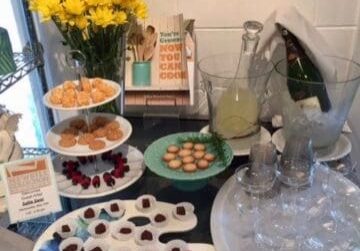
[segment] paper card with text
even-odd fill
[[[0,166],[2,178],[4,182],[5,189],[10,222],[14,223],[35,218],[57,212],[62,210],[54,173],[54,171],[50,155],[45,155],[32,159],[26,159],[5,163]]]

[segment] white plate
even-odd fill
[[[259,133],[246,137],[243,138],[226,140],[226,141],[230,146],[233,151],[234,156],[246,156],[250,154],[250,146],[256,143],[267,143],[271,141],[271,135],[269,131],[265,128],[261,126]],[[200,130],[201,133],[209,133],[209,126],[207,125]]]
[[[159,231],[159,236],[165,233],[177,233],[189,231],[193,229],[197,224],[197,217],[194,217],[189,220],[185,221],[180,221],[175,219],[172,215],[172,211],[175,205],[169,203],[157,201],[155,209],[147,213],[144,213],[137,210],[135,204],[136,200],[123,200],[126,210],[124,215],[121,219],[121,221],[136,217],[146,217],[150,218],[153,212],[168,212],[169,218],[168,224],[166,226],[157,228],[158,233]],[[33,251],[38,251],[41,247],[45,241],[52,239],[52,234],[56,231],[58,224],[62,224],[62,222],[66,222],[68,220],[74,220],[78,219],[78,215],[87,207],[81,208],[69,213],[56,221],[41,235],[35,244]],[[113,238],[112,239],[111,234],[103,239],[103,240],[111,244],[112,247],[116,247],[127,246],[132,250],[137,251],[140,246],[135,242],[134,238],[127,241],[120,241]],[[204,244],[194,244],[188,243],[189,247],[191,251],[215,251],[212,245]],[[166,245],[157,240],[156,244],[159,248],[159,250],[163,250]],[[91,207],[95,208],[103,208],[106,202],[102,203],[91,205]],[[109,224],[113,225],[117,221],[113,221]],[[48,250],[51,251],[56,251],[54,250]]]
[[[254,223],[248,215],[240,215],[236,208],[234,200],[234,196],[237,186],[235,176],[232,176],[226,181],[217,194],[212,207],[210,222],[212,239],[216,250],[223,251],[255,251],[259,250],[254,241],[253,223]],[[334,199],[335,201],[341,199],[348,202],[346,203],[341,208],[343,214],[357,220],[352,222],[353,226],[360,226],[360,189],[353,183],[341,174],[334,171],[330,171],[330,184],[337,193]],[[240,197],[244,203],[249,203],[248,197]],[[308,191],[309,194],[321,194],[320,192]],[[309,189],[318,189],[322,186],[318,184],[316,188],[313,186]],[[320,166],[319,169],[324,171],[324,167]],[[344,236],[344,240],[347,240],[347,236]],[[332,250],[344,250],[336,248]],[[321,175],[317,176],[318,177],[325,178]],[[320,178],[315,178],[315,180],[320,180]]]
[[[119,122],[121,129],[123,133],[123,137],[116,141],[110,141],[105,138],[99,138],[107,143],[104,148],[96,151],[92,150],[86,145],[81,145],[77,144],[74,146],[67,148],[61,147],[58,143],[61,137],[60,136],[61,132],[68,127],[70,122],[74,119],[80,118],[84,119],[85,117],[84,115],[76,116],[65,120],[59,123],[52,128],[50,130],[47,134],[46,139],[48,147],[54,151],[63,155],[72,156],[87,156],[100,154],[106,152],[115,148],[125,142],[130,136],[132,132],[132,127],[129,121],[122,117],[111,114],[99,113],[92,113],[89,115],[90,121],[95,117],[98,116],[106,117],[110,120],[115,120]]]
[[[119,96],[121,92],[121,88],[119,84],[113,81],[109,80],[103,79],[105,83],[109,84],[111,86],[115,89],[115,94],[111,97],[107,98],[102,102],[96,103],[92,103],[91,101],[90,105],[86,106],[62,107],[64,106],[60,105],[55,105],[50,102],[50,98],[51,92],[53,90],[50,90],[45,94],[43,98],[43,102],[47,107],[58,110],[71,111],[86,109],[94,108],[107,103],[115,99]],[[78,80],[74,80],[73,82],[77,85],[78,84]],[[59,85],[54,88],[61,86]]]
[[[318,161],[331,161],[343,158],[351,152],[352,146],[351,142],[346,135],[342,134],[341,134],[335,146],[331,152],[326,154],[322,153],[315,153],[315,156]],[[282,153],[283,150],[285,145],[284,130],[282,129],[278,129],[272,136],[272,141],[278,151]]]
[[[76,157],[57,156],[53,161],[58,188],[60,196],[79,199],[85,199],[101,197],[123,190],[137,181],[142,175],[145,169],[143,154],[139,150],[132,146],[127,145],[123,145],[113,150],[113,153],[122,152],[123,156],[127,158],[130,171],[126,173],[123,178],[115,179],[115,185],[112,187],[107,186],[104,181],[102,176],[104,172],[112,170],[114,165],[110,163],[101,161],[101,156],[97,156],[97,167],[99,171],[95,173],[94,164],[89,162],[85,165],[80,165],[80,170],[85,174],[91,178],[96,175],[100,176],[101,186],[98,188],[94,188],[91,184],[88,189],[83,189],[80,184],[75,186],[71,184],[71,180],[67,180],[66,177],[62,173],[63,168],[62,165],[63,161],[72,160],[76,160]]]

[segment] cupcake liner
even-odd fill
[[[146,194],[137,198],[136,202],[135,203],[136,208],[138,211],[146,213],[152,211],[155,207],[156,209],[156,198],[152,195]],[[143,208],[142,203],[143,199],[149,199],[150,203],[150,207],[148,208]]]
[[[161,228],[166,226],[169,222],[169,214],[167,212],[163,211],[157,211],[159,212],[155,212],[151,214],[150,219],[151,223],[154,227],[158,227]],[[158,214],[160,214],[166,217],[165,221],[159,222],[158,223],[155,219]]]
[[[182,240],[171,240],[173,241],[169,241],[166,245],[164,251],[172,251],[172,249],[177,248],[181,249],[179,250],[181,251],[185,251],[189,250],[188,246],[186,242]]]
[[[195,208],[194,208],[193,204],[192,204],[188,202],[183,202],[176,204],[173,210],[173,214],[174,218],[175,218],[182,221],[186,221],[194,217],[195,216],[194,213]],[[181,206],[185,208],[186,215],[181,215],[177,214],[177,207],[178,207]]]
[[[108,221],[104,220],[96,220],[92,222],[91,222],[87,229],[87,230],[93,238],[104,238],[109,234],[110,230],[110,223]],[[106,229],[104,233],[99,234],[95,232],[95,228],[100,224],[104,224]]]
[[[89,224],[94,221],[98,219],[101,211],[101,209],[97,207],[87,207],[82,210],[81,211],[80,215],[79,216],[85,223]],[[85,218],[84,214],[87,209],[89,209],[89,208],[93,209],[95,213],[95,216],[92,218]]]
[[[119,221],[115,223],[114,223],[111,230],[111,233],[114,238],[120,241],[126,241],[130,239],[134,236],[136,228],[135,224],[131,222],[127,221]],[[122,228],[129,228],[131,229],[131,233],[127,234],[124,234],[120,233],[120,229]]]
[[[135,233],[135,241],[138,245],[147,247],[155,245],[158,242],[159,232],[155,227],[149,226],[146,226],[142,227],[136,228]],[[143,240],[141,237],[144,231],[149,231],[152,235],[152,240]],[[154,250],[153,248],[152,250]]]
[[[104,210],[105,210],[107,214],[113,218],[120,218],[125,214],[126,208],[125,203],[123,201],[119,200],[111,200],[104,206]],[[119,211],[115,212],[111,211],[111,207],[110,206],[115,203],[118,205],[119,209]]]
[[[67,247],[72,244],[76,244],[77,246],[77,247],[76,251],[80,251],[83,246],[83,242],[82,239],[75,237],[71,237],[69,238],[68,238],[62,241],[59,246],[59,251],[62,251]]]
[[[77,225],[74,220],[66,219],[68,220],[64,220],[61,224],[58,224],[56,228],[56,232],[61,236],[61,238],[65,239],[71,237],[75,235],[77,229]],[[64,226],[67,225],[70,229],[70,231],[68,232],[64,232],[62,231],[62,227]]]
[[[102,250],[100,251],[107,251],[109,250],[109,246],[105,240],[99,239],[88,239],[84,244],[84,251],[90,251],[97,247],[98,247]]]

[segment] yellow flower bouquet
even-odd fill
[[[86,57],[85,66],[85,74],[89,77],[101,77],[113,80],[117,82],[121,81],[121,66],[125,57],[126,40],[125,36],[132,24],[135,24],[137,19],[146,19],[148,11],[146,3],[142,0],[29,0],[29,9],[38,13],[42,22],[53,20],[65,40],[64,44],[68,45],[71,49],[80,51]],[[111,112],[119,112],[114,110]]]

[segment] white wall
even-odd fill
[[[241,44],[242,23],[246,20],[253,19],[264,21],[272,11],[284,4],[293,4],[310,22],[314,24],[339,54],[345,57],[352,58],[355,50],[360,60],[360,52],[355,45],[357,40],[358,18],[360,0],[226,0],[147,0],[150,10],[151,15],[166,15],[180,13],[184,13],[184,18],[192,18],[196,19],[196,33],[198,45],[198,59],[212,54],[230,51],[239,51]],[[206,114],[206,103],[202,94],[199,90],[199,85],[197,84],[196,92],[199,99],[195,107],[187,109],[187,113]],[[52,37],[50,43],[46,43],[45,49],[49,54],[59,53],[59,37]],[[50,71],[57,71],[54,54],[49,61]],[[43,34],[43,40],[50,34],[55,36],[55,32],[49,30]],[[56,77],[53,82],[58,82],[59,74],[51,74]]]

